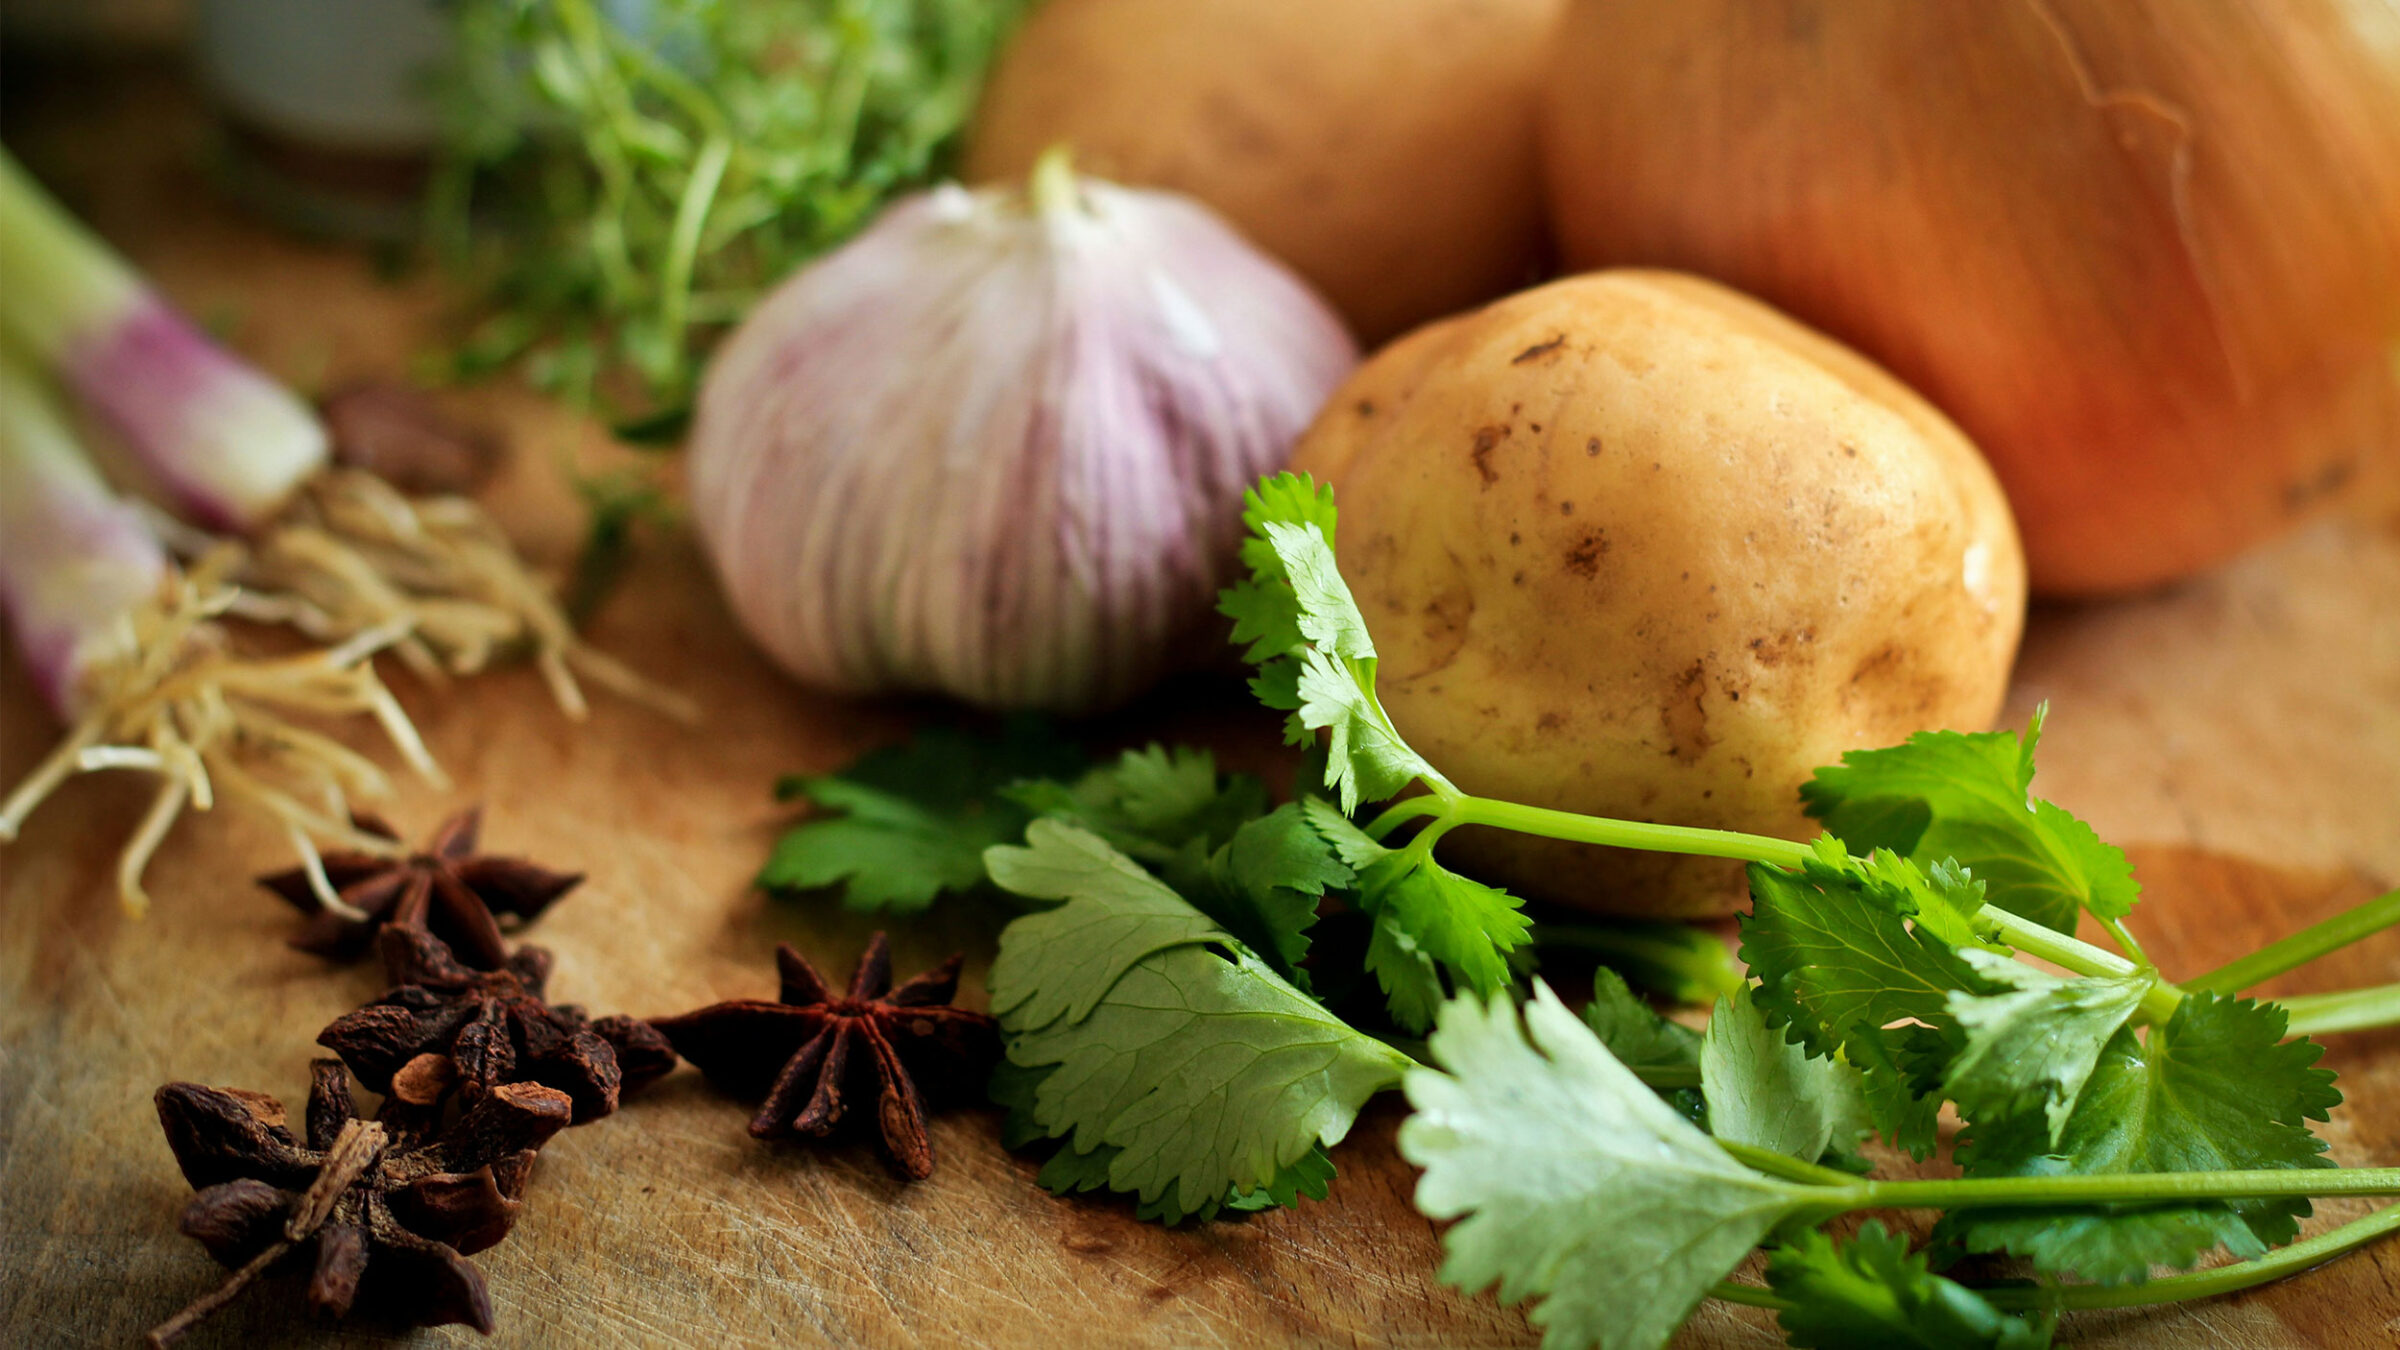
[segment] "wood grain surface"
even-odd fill
[[[515,1235],[481,1257],[506,1345],[1498,1346],[1536,1341],[1519,1312],[1438,1285],[1439,1233],[1408,1205],[1414,1174],[1392,1151],[1397,1111],[1379,1104],[1335,1155],[1342,1173],[1324,1204],[1174,1232],[1135,1222],[1122,1204],[1054,1200],[996,1143],[994,1112],[960,1111],[936,1122],[937,1175],[903,1186],[868,1148],[762,1147],[743,1134],[747,1111],[684,1071],[545,1149]],[[125,1345],[222,1275],[173,1224],[189,1193],[160,1138],[150,1093],[171,1078],[252,1088],[299,1100],[318,1027],[380,991],[370,968],[335,968],[283,946],[295,918],[246,879],[284,859],[280,841],[230,812],[180,825],[149,873],[156,911],[134,922],[111,899],[110,859],[144,799],[139,784],[94,776],[64,790],[0,858],[0,1344]],[[2216,575],[2152,598],[2035,613],[2008,715],[2053,703],[2041,789],[2133,849],[2148,898],[2132,925],[2169,971],[2193,972],[2400,881],[2400,516],[2387,506],[2310,528]],[[559,956],[553,994],[599,1012],[657,1015],[772,989],[771,950],[782,939],[843,970],[873,925],[828,907],[769,902],[745,884],[783,818],[766,789],[780,772],[829,768],[902,732],[920,709],[835,702],[794,689],[741,641],[688,540],[671,535],[645,553],[591,635],[710,709],[696,732],[603,697],[587,724],[566,722],[528,671],[507,669],[443,691],[393,680],[455,786],[404,782],[388,813],[413,835],[459,804],[485,802],[487,846],[588,872],[590,880],[527,933]],[[433,280],[381,281],[355,252],[300,244],[223,211],[208,189],[206,125],[175,78],[51,72],[9,94],[0,135],[182,302],[300,388],[401,371],[440,334],[445,300]],[[2196,1307],[2073,1319],[2068,1343],[2133,1347],[2368,1347],[2400,1344],[2400,1245],[2387,1244],[2281,1286]],[[525,391],[496,385],[456,395],[459,412],[505,434],[515,454],[485,499],[534,558],[563,561],[579,523],[556,463],[611,454],[597,428]],[[2349,1101],[2324,1132],[2345,1164],[2400,1164],[2400,1034],[2333,1038]],[[268,1280],[190,1341],[197,1346],[477,1342],[471,1332],[310,1324],[291,1280]],[[1110,739],[1207,733],[1236,763],[1276,763],[1272,724],[1243,711],[1238,687],[1184,684],[1098,730]],[[953,906],[894,931],[903,972],[964,949],[976,1001],[996,921]],[[10,653],[0,653],[0,781],[37,759],[53,731]],[[2289,980],[2295,991],[2400,979],[2400,943],[2388,935]],[[1679,1343],[1718,1348],[1781,1344],[1760,1313],[1712,1305]],[[2335,1204],[2311,1227],[2360,1212]]]

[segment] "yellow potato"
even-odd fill
[[[1080,170],[1120,182],[1180,190],[1208,204],[1319,288],[1367,344],[1511,290],[1532,276],[1545,246],[1534,128],[1540,83],[1562,0],[1048,0],[1033,13],[996,66],[974,122],[965,174],[975,183],[1020,178],[1050,144],[1071,144]]]
[[[1978,451],[1929,404],[1867,360],[1751,299],[1696,277],[1621,270],[1567,278],[1418,331],[1369,360],[1332,399],[1296,450],[1294,465],[1337,487],[1339,559],[1379,647],[1381,699],[1404,736],[1464,790],[1524,803],[1643,820],[1813,837],[1796,792],[1815,767],[1927,728],[1982,729],[1998,710],[2024,615],[2025,565],[2004,497]],[[1730,912],[1743,895],[1738,865],[1556,843],[1467,826],[1444,840],[1444,855],[1475,874],[1530,894],[1627,914],[1689,918]]]

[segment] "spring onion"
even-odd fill
[[[143,479],[192,530],[168,528],[169,542],[190,561],[212,552],[218,532],[242,536],[232,600],[244,617],[290,622],[316,641],[387,646],[426,679],[475,673],[501,648],[529,648],[562,709],[578,719],[587,709],[576,674],[688,718],[690,707],[580,641],[556,602],[481,508],[461,498],[410,499],[370,473],[329,465],[325,428],[303,403],[259,371],[210,341],[160,297],[136,271],[54,202],[4,150],[0,153],[0,311],[0,331],[117,435]]]
[[[160,788],[118,861],[117,888],[124,905],[136,914],[148,908],[141,878],[148,860],[184,809],[208,810],[222,797],[260,807],[282,825],[314,878],[323,879],[314,840],[386,853],[393,845],[350,824],[348,799],[387,793],[389,782],[374,763],[323,734],[285,720],[288,713],[375,717],[404,758],[430,780],[441,778],[410,723],[368,661],[398,630],[365,632],[332,647],[262,660],[236,655],[216,621],[236,593],[224,580],[238,564],[238,549],[221,546],[186,573],[175,568],[138,509],[112,495],[39,384],[12,361],[0,361],[0,592],[29,672],[70,730],[56,747],[0,805],[0,844],[13,839],[25,818],[69,776],[104,769],[134,769],[157,776]],[[320,886],[320,898],[338,906],[329,886]]]
[[[10,280],[0,291],[0,328],[23,353],[56,374],[78,401],[117,434],[129,454],[176,512],[211,530],[249,530],[269,518],[327,458],[327,434],[312,412],[288,391],[211,340],[43,191],[5,150],[0,150],[0,273]]]

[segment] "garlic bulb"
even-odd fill
[[[782,283],[717,353],[700,396],[690,455],[691,506],[704,543],[741,623],[780,665],[806,682],[838,691],[937,691],[989,707],[1092,711],[1134,695],[1206,633],[1216,589],[1228,578],[1244,487],[1275,467],[1357,355],[1339,319],[1301,282],[1192,200],[1074,177],[1060,153],[1036,168],[1029,192],[947,186],[894,203],[864,234]]]

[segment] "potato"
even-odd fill
[[[1546,45],[1564,0],[1051,0],[1036,10],[997,65],[974,123],[966,176],[977,182],[1020,177],[1050,144],[1069,142],[1081,170],[1116,181],[1181,190],[1209,204],[1318,287],[1367,344],[1513,289],[1533,276],[1544,246],[1534,127]]]
[[[1809,838],[1797,787],[1847,749],[1896,743],[1920,728],[1983,728],[1998,710],[2024,615],[2026,568],[2004,497],[1976,449],[1930,405],[1867,360],[1745,296],[1688,275],[1621,270],[1568,278],[1418,331],[1372,358],[1334,397],[1296,449],[1294,466],[1336,486],[1340,562],[1378,644],[1380,697],[1403,735],[1465,791],[1578,812]],[[1523,892],[1629,915],[1686,918],[1728,913],[1743,895],[1738,864],[1604,849],[1466,828],[1446,837],[1443,852],[1469,871]]]

